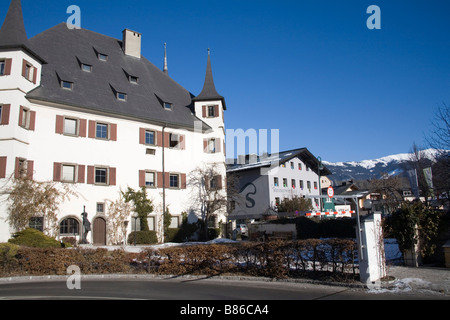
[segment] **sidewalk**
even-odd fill
[[[388,276],[392,276],[396,278],[392,281],[383,285],[383,288],[390,291],[400,291],[404,292],[408,291],[425,290],[433,291],[441,294],[450,295],[450,269],[442,268],[420,267],[419,268],[399,266],[387,266],[387,272]]]

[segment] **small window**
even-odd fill
[[[131,76],[130,74],[129,78],[129,82],[133,84],[138,84],[138,77],[134,76]]]
[[[0,76],[6,75],[5,74],[5,72],[6,62],[7,61],[4,60],[0,61]]]
[[[170,228],[179,228],[179,216],[173,216],[171,217],[171,221],[169,227]]]
[[[65,118],[64,121],[64,134],[73,135],[77,135],[77,127],[78,121],[75,119]]]
[[[21,118],[21,123],[19,125],[24,128],[28,128],[29,127],[30,119],[30,113],[28,109],[22,108],[21,113],[22,111]]]
[[[298,163],[298,169],[301,170],[302,170],[302,164],[300,163]]]
[[[209,139],[208,144],[208,152],[211,153],[216,153],[216,139]]]
[[[294,169],[294,162],[290,162],[291,169]]]
[[[65,89],[72,90],[73,88],[73,83],[68,81],[61,81],[61,87]]]
[[[215,106],[208,106],[208,117],[215,117]]]
[[[107,184],[107,175],[108,169],[104,168],[95,168],[95,183],[98,184]]]
[[[92,67],[91,65],[83,64],[82,63],[81,67],[83,71],[88,72],[92,72]]]
[[[318,185],[316,181],[314,181],[314,189],[318,189]]]
[[[170,174],[169,178],[169,182],[170,184],[169,183],[170,188],[179,188],[179,175],[177,174]]]
[[[145,183],[146,187],[155,187],[155,173],[153,172],[146,172],[145,175]]]
[[[156,155],[156,151],[155,149],[147,148],[146,150],[146,154],[149,155]]]
[[[287,179],[285,178],[283,178],[283,187],[287,187],[288,186],[287,183]]]
[[[97,123],[96,126],[96,138],[103,139],[108,139],[108,125],[106,124],[101,123]]]
[[[100,202],[98,203],[97,204],[97,213],[103,214],[104,212],[105,214],[105,204]]]
[[[42,217],[31,217],[29,221],[29,226],[30,228],[38,230],[42,232],[43,230],[43,222],[44,218]]]
[[[75,182],[75,166],[73,165],[63,165],[62,168],[62,181],[65,182]]]
[[[172,104],[168,103],[164,103],[164,108],[167,110],[172,110]]]
[[[171,134],[169,135],[170,137],[170,148],[178,148],[180,140],[180,136],[177,134]]]
[[[29,81],[33,81],[34,74],[34,70],[33,66],[27,63],[25,66],[25,70],[24,74],[25,78],[29,80]]]
[[[108,60],[108,56],[104,54],[100,53],[98,53],[98,59],[101,61],[106,61]]]
[[[275,199],[275,205],[278,207],[280,204],[280,199],[281,198],[277,197]]]
[[[145,133],[145,144],[150,145],[155,145],[155,132],[150,130],[146,130]]]
[[[279,184],[279,181],[278,177],[274,177],[274,185],[276,188]]]
[[[121,101],[126,101],[127,99],[127,94],[119,92],[117,94],[117,99]]]
[[[304,188],[304,184],[303,180],[298,181],[300,182],[300,188],[303,189]]]
[[[292,179],[291,182],[292,188],[295,189],[296,187],[296,183],[295,179]]]
[[[309,181],[307,181],[307,188],[310,189],[311,189],[311,182]]]

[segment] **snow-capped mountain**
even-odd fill
[[[374,178],[380,178],[381,176],[386,174],[391,175],[399,175],[404,173],[412,159],[412,154],[408,153],[402,153],[388,156],[373,160],[365,160],[357,162],[356,161],[342,162],[331,162],[323,161],[323,163],[333,174],[329,177],[332,181],[337,182],[348,180],[354,180],[354,181],[371,179]],[[433,149],[428,149],[422,151],[425,158],[431,161],[434,159],[437,151]]]

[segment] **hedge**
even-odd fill
[[[124,273],[128,274],[141,273],[148,273],[166,275],[185,275],[189,274],[208,275],[234,274],[275,278],[304,277],[318,279],[353,279],[357,276],[354,262],[355,252],[355,241],[338,239],[320,240],[313,240],[250,242],[244,242],[232,244],[185,245],[158,249],[149,248],[139,253],[130,253],[123,250],[92,249],[74,248],[69,249],[55,248],[36,248],[18,247],[14,257],[10,256],[0,264],[0,275],[66,275],[67,269],[70,265],[76,265],[80,267],[82,274]],[[3,249],[0,245],[0,257],[10,249]]]
[[[156,231],[134,231],[129,234],[127,241],[128,244],[132,244],[136,243],[137,245],[154,244],[158,243],[158,240]]]

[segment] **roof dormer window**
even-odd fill
[[[129,78],[129,82],[133,84],[138,84],[138,77],[134,76],[131,76],[130,74]]]
[[[85,64],[81,64],[81,69],[86,72],[92,72],[92,65]]]
[[[173,108],[172,104],[164,102],[163,106],[164,104],[164,109],[167,110],[172,110],[172,106]]]
[[[127,94],[125,93],[117,92],[116,96],[119,101],[127,101]]]
[[[61,80],[61,88],[69,90],[72,90],[73,88],[73,82],[72,82]]]
[[[108,59],[108,55],[102,54],[103,53],[98,53],[98,59],[101,61],[107,61]]]

